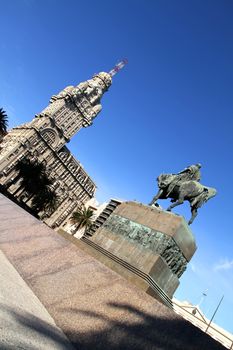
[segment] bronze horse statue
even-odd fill
[[[208,187],[201,184],[197,181],[193,180],[184,181],[180,181],[174,182],[174,186],[169,186],[174,178],[174,176],[170,174],[160,174],[157,179],[159,190],[157,194],[154,197],[149,205],[155,205],[158,199],[163,199],[172,198],[171,202],[175,202],[168,207],[167,211],[171,211],[175,207],[182,204],[185,200],[189,201],[191,208],[191,212],[192,216],[188,223],[190,225],[194,220],[197,215],[197,209],[199,208],[211,198],[215,196],[217,192],[215,188]]]

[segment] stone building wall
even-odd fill
[[[31,201],[23,191],[20,185],[20,180],[16,181],[17,177],[17,173],[15,167],[19,160],[26,157],[38,160],[45,163],[50,178],[54,180],[53,186],[59,198],[59,205],[55,212],[49,217],[45,217],[45,213],[40,213],[40,217],[50,226],[55,227],[61,226],[69,217],[77,206],[90,200],[94,195],[96,186],[90,177],[68,149],[65,144],[82,128],[92,125],[94,119],[101,110],[100,100],[103,95],[111,85],[111,76],[107,73],[102,72],[96,75],[90,80],[83,82],[76,86],[69,86],[56,95],[52,96],[49,105],[30,122],[14,128],[5,136],[0,146],[0,185],[6,185],[11,183],[8,190],[17,199],[23,200],[30,207]]]

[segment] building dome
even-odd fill
[[[106,87],[107,90],[111,85],[112,83],[112,79],[110,74],[105,72],[101,72],[99,73],[95,75],[94,74],[94,79],[95,77],[101,79],[104,83]]]

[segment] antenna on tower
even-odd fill
[[[109,73],[111,77],[113,76],[121,70],[128,62],[127,58],[120,61],[120,62],[115,65],[113,69],[109,71]]]

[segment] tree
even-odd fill
[[[36,182],[35,180],[42,175],[45,174],[46,169],[44,164],[40,163],[36,160],[31,160],[28,158],[24,158],[20,160],[19,160],[15,167],[16,172],[18,172],[16,176],[15,177],[10,179],[6,184],[2,186],[5,193],[13,184],[16,184],[21,178],[20,188],[17,189],[12,195],[16,195],[18,191],[22,190],[22,189],[27,192],[36,192],[37,188]]]
[[[20,188],[15,191],[13,195],[16,195],[17,191],[22,190],[26,193],[28,197],[26,203],[32,199],[32,203],[31,208],[33,212],[37,215],[40,211],[44,211],[47,215],[51,215],[54,210],[56,209],[58,201],[58,197],[53,188],[52,187],[53,181],[47,176],[45,164],[36,160],[31,160],[28,158],[24,158],[18,162],[15,168],[18,172],[16,178],[7,185],[7,189],[14,183],[21,179]]]
[[[87,228],[92,224],[94,212],[89,208],[85,208],[84,206],[80,208],[79,207],[77,211],[73,212],[72,216],[71,217],[71,222],[75,224],[79,224],[76,227],[75,231],[71,234],[73,235],[80,229],[83,227],[85,227]]]
[[[44,163],[39,162],[36,160],[31,160],[28,158],[23,158],[17,163],[15,168],[18,173],[16,177],[13,181],[15,184],[20,178],[22,179],[20,184],[22,189],[28,193],[30,195],[35,195],[38,191],[40,186],[42,188],[47,185],[51,185],[52,183],[48,178],[46,174],[46,167]],[[17,190],[14,194],[18,191],[19,190]]]
[[[1,108],[0,109],[0,138],[7,134],[8,118],[6,112]]]
[[[37,192],[37,193],[32,199],[32,210],[37,214],[41,211],[43,211],[49,216],[56,210],[58,201],[58,197],[54,190],[47,184]]]

